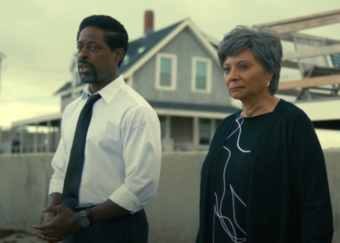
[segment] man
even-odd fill
[[[58,242],[62,239],[64,243],[75,242],[87,243],[98,242],[102,243],[111,242],[131,242],[146,243],[148,239],[148,223],[143,207],[155,196],[159,180],[161,157],[160,126],[157,114],[145,100],[125,83],[123,77],[118,74],[118,68],[122,62],[128,46],[128,35],[123,25],[111,17],[99,15],[85,18],[80,25],[77,36],[78,44],[78,67],[81,80],[88,84],[80,97],[67,106],[64,112],[61,133],[61,140],[52,162],[54,173],[51,179],[49,191],[50,206],[41,210],[51,215],[45,224],[32,226],[38,230],[43,240],[50,242]]]

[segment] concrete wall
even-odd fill
[[[20,155],[0,155],[0,228],[9,229],[22,229],[32,233],[31,224],[42,222],[42,215],[39,210],[47,203],[47,194],[49,179],[53,171],[48,161],[51,161],[52,155],[46,154],[32,155],[34,154],[24,154]]]
[[[157,197],[147,206],[146,210],[148,215],[150,226],[150,243],[184,243],[193,242],[196,236],[198,224],[198,204],[200,173],[201,165],[206,153],[190,152],[185,153],[165,153],[163,156],[161,178]],[[0,228],[9,229],[22,229],[29,232],[34,232],[31,228],[32,224],[43,222],[43,216],[40,212],[41,207],[46,205],[46,197],[49,180],[52,170],[50,166],[51,154],[39,154],[35,155],[13,155],[15,156],[0,155]],[[325,153],[333,206],[335,234],[333,243],[340,243],[340,195],[339,191],[340,187],[340,150],[327,150]]]

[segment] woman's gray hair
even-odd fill
[[[282,56],[282,46],[280,38],[278,34],[273,31],[269,29],[255,29],[249,28],[245,26],[238,26],[230,32],[226,34],[219,46],[218,51],[219,62],[222,68],[224,62],[227,57],[230,57],[235,55],[243,49],[250,48],[253,52],[258,61],[263,65],[265,72],[270,70],[273,72],[273,76],[269,86],[269,91],[272,96],[277,92],[280,75]]]

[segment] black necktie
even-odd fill
[[[95,102],[99,100],[102,97],[98,94],[89,97],[79,116],[76,129],[72,146],[68,165],[64,182],[61,204],[66,206],[71,209],[74,209],[78,204],[79,188],[81,180],[82,174],[85,155],[84,156],[88,127],[89,127],[92,115],[92,108]]]

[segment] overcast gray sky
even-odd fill
[[[326,11],[340,9],[340,0],[242,0],[215,0],[205,1],[189,0],[185,1],[179,0],[165,1],[148,0],[144,1],[130,0],[119,1],[107,0],[28,0],[0,0],[0,51],[7,56],[2,65],[0,97],[0,126],[9,126],[11,122],[23,119],[52,114],[59,112],[60,98],[51,96],[58,88],[71,78],[70,69],[72,55],[76,49],[76,32],[79,24],[83,18],[93,14],[104,14],[113,16],[122,22],[128,30],[131,39],[135,39],[141,36],[143,32],[143,14],[146,9],[152,9],[155,14],[155,30],[163,28],[185,18],[190,17],[202,31],[221,40],[222,36],[238,24],[251,25]],[[313,29],[304,32],[322,36],[340,39],[340,24]]]

